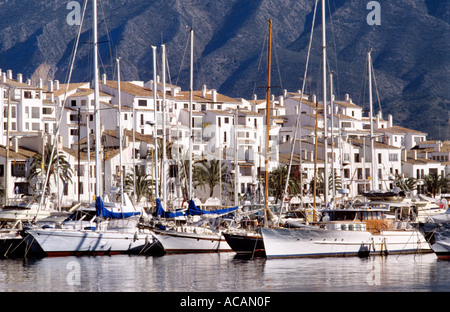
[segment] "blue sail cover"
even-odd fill
[[[165,218],[172,218],[179,217],[184,215],[184,212],[180,211],[171,213],[172,212],[166,212],[162,207],[160,199],[156,199],[156,210],[154,214],[155,217],[159,217],[158,216]]]
[[[106,218],[118,219],[127,218],[135,215],[139,215],[141,213],[139,212],[129,212],[121,213],[113,212],[105,208],[104,204],[100,196],[99,195],[96,199],[96,209],[97,215]]]
[[[198,208],[192,199],[191,201],[190,199],[188,211],[188,215],[194,215],[213,214],[224,214],[232,212],[238,209],[238,207],[235,207],[222,209],[210,211],[203,210]]]

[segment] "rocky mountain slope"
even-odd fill
[[[262,99],[266,82],[266,57],[268,19],[273,19],[272,92],[279,95],[284,88],[291,92],[301,88],[311,27],[314,4],[313,0],[116,0],[98,0],[100,55],[101,73],[106,72],[109,78],[115,78],[114,58],[119,55],[122,60],[122,78],[129,80],[152,80],[152,45],[160,47],[161,43],[166,43],[171,82],[187,89],[189,84],[189,61],[188,36],[191,26],[195,32],[195,89],[204,84],[230,96],[250,98],[255,92]],[[336,97],[342,99],[347,93],[359,106],[368,107],[366,54],[371,49],[380,104],[375,99],[375,111],[382,109],[383,115],[394,114],[394,123],[429,133],[429,138],[450,139],[450,95],[449,91],[450,75],[450,10],[448,1],[422,0],[380,0],[380,25],[367,25],[367,15],[373,10],[367,9],[368,0],[327,0],[327,35],[328,67],[334,74]],[[68,67],[78,28],[67,23],[67,16],[74,10],[67,6],[70,1],[34,1],[0,0],[0,68],[23,74],[25,78],[36,78],[67,80]],[[92,79],[92,6],[89,0],[72,81],[88,81]],[[321,95],[320,71],[321,55],[321,20],[319,15],[316,20],[306,92]],[[84,0],[79,0],[80,8],[84,6]]]

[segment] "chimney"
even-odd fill
[[[54,83],[55,88],[54,86],[55,91],[56,90],[59,90],[60,86],[59,85],[59,80],[55,80]]]
[[[214,89],[212,89],[211,92],[211,98],[213,102],[217,102],[217,91]]]
[[[102,73],[102,84],[106,84],[107,80],[107,77],[105,72],[103,75]]]
[[[30,87],[31,85],[31,79],[27,79],[26,85],[27,83]]]
[[[53,92],[53,82],[54,81],[50,80],[48,82],[48,92]]]
[[[288,93],[286,89],[284,89],[283,92],[283,97],[286,98],[287,98]]]
[[[206,98],[206,95],[207,89],[206,85],[203,85],[202,88],[202,95],[200,95],[204,98]]]
[[[391,128],[393,125],[393,117],[390,113],[388,116],[388,128]]]
[[[6,78],[7,76],[5,72],[3,72],[2,75],[2,82],[5,83],[6,83]]]
[[[12,79],[12,70],[7,70],[7,77],[8,79]]]
[[[16,137],[15,136],[12,140],[12,150],[16,153],[18,153],[19,147],[19,139]]]
[[[257,95],[255,94],[253,94],[252,100],[255,101],[257,100]]]
[[[406,149],[402,149],[401,152],[401,160],[402,162],[406,162],[407,160],[407,153]]]
[[[281,95],[279,97],[279,104],[280,106],[284,106],[284,97],[285,96]]]
[[[42,78],[39,78],[38,87],[40,89],[44,88],[43,87],[43,82]]]
[[[311,101],[314,103],[316,103],[317,99],[316,95],[314,93],[311,98]]]
[[[345,100],[346,102],[350,102],[350,99],[349,94],[345,94]]]
[[[17,82],[22,83],[23,83],[23,76],[20,72],[18,75],[17,73]]]

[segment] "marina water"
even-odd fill
[[[33,259],[0,259],[0,292],[163,292],[298,292],[375,292],[409,292],[450,291],[450,266],[448,261],[438,260],[434,254],[376,256],[365,258],[352,257],[342,258],[267,259],[263,258],[244,259],[236,257],[234,253],[223,253],[219,254],[176,254],[157,257],[123,255],[91,257],[68,257]]]

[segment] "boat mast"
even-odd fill
[[[272,21],[270,18],[268,22],[269,26],[268,49],[268,70],[267,77],[266,100],[266,138],[265,161],[265,204],[264,225],[267,226],[268,199],[269,193],[268,189],[269,181],[269,141],[270,119],[270,97],[271,75],[271,47],[272,25]]]
[[[122,207],[124,205],[123,188],[123,169],[122,148],[122,128],[121,121],[122,117],[121,110],[121,88],[120,83],[121,79],[120,74],[120,57],[116,59],[117,64],[118,78],[118,112],[119,134],[119,144],[120,166],[119,170],[120,176],[120,185],[121,199],[121,203]]]
[[[159,188],[158,181],[158,152],[157,131],[157,79],[156,58],[156,46],[152,46],[153,54],[153,88],[154,110],[154,114],[155,130],[154,134],[155,142],[154,152],[155,168],[155,198],[159,198],[158,186]]]
[[[10,169],[9,160],[10,145],[9,136],[10,132],[11,114],[11,87],[9,87],[8,90],[8,96],[7,125],[7,129],[6,148],[6,152],[5,173],[5,185],[4,189],[5,203],[4,205],[7,206],[8,204],[8,181]]]
[[[96,182],[95,193],[96,197],[100,196],[100,183],[101,179],[100,156],[100,127],[99,104],[99,94],[98,59],[98,45],[97,22],[97,0],[93,0],[93,31],[94,59],[93,63],[94,69],[94,109],[95,131],[95,156],[96,178]]]
[[[326,46],[326,27],[325,0],[322,0],[322,63],[323,97],[323,103],[324,125],[324,195],[325,207],[327,207],[328,203],[328,165],[327,142],[328,138],[327,119],[327,81]]]
[[[371,164],[372,168],[372,190],[376,190],[377,188],[377,180],[376,155],[374,147],[373,124],[373,114],[372,91],[372,73],[371,50],[370,52],[369,50],[367,60],[368,58],[368,64],[369,86],[369,103],[370,109],[369,113],[370,123],[370,132],[371,152],[372,160]]]
[[[189,188],[188,192],[189,200],[193,199],[192,188],[192,161],[193,139],[193,113],[192,115],[193,107],[193,56],[194,46],[193,48],[194,40],[194,32],[192,28],[190,30],[190,76],[189,99],[189,129],[190,133],[189,142]]]
[[[166,180],[166,115],[165,117],[166,111],[166,83],[165,85],[166,80],[165,73],[166,69],[165,65],[166,55],[166,49],[165,44],[161,45],[162,49],[162,91],[163,95],[162,110],[162,115],[163,137],[163,167],[162,171],[163,181],[162,187],[163,199],[163,204],[162,204],[164,211],[166,208],[166,189],[167,185]]]

